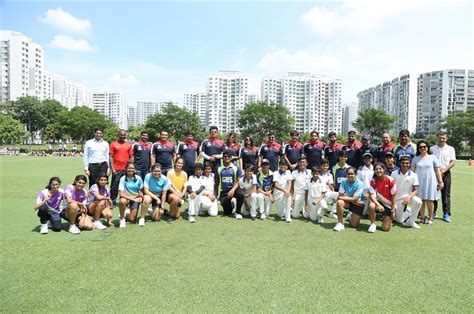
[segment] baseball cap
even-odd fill
[[[389,151],[385,153],[385,157],[389,156],[394,157],[395,156],[393,152]]]
[[[263,159],[261,163],[262,164],[270,164],[269,160],[267,159]]]
[[[369,152],[367,152],[363,154],[363,158],[365,158],[367,156],[371,157],[372,159],[373,155]]]
[[[371,136],[369,134],[365,134],[362,136],[362,140],[371,140]]]

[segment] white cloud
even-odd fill
[[[49,45],[54,48],[69,50],[75,51],[86,52],[94,51],[95,50],[86,40],[82,39],[75,39],[69,36],[65,35],[55,35],[53,39]]]
[[[125,85],[129,86],[138,84],[139,82],[135,76],[130,74],[130,75],[122,77],[120,74],[115,74],[109,79],[113,82],[121,85]]]
[[[50,25],[62,31],[68,32],[68,31],[80,33],[86,33],[91,32],[92,26],[89,20],[85,19],[80,19],[65,11],[60,7],[54,9],[48,9],[45,15],[39,18],[40,22]]]

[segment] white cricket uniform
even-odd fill
[[[261,213],[265,213],[267,217],[270,213],[272,202],[270,198],[270,197],[265,195],[258,191],[257,196],[257,203]],[[269,169],[269,175],[264,177],[266,178],[270,176],[273,176],[273,172]],[[267,186],[265,190],[265,192],[269,191],[271,188],[271,186]],[[262,176],[264,176],[263,172],[261,172],[257,175]],[[262,186],[257,187],[263,190],[264,190]],[[262,179],[262,177],[258,178]]]
[[[364,184],[364,194],[367,194],[369,190],[370,186],[370,182],[372,179],[374,175],[374,169],[373,165],[369,165],[369,167],[368,167],[364,165],[358,170],[356,178]],[[368,211],[369,200],[368,199],[364,199],[364,206],[363,215],[366,215]]]
[[[290,218],[291,212],[291,195],[289,198],[285,197],[284,193],[274,187],[273,192],[273,196],[277,215],[281,218],[286,218],[286,219]],[[289,186],[291,184],[292,178],[291,172],[287,169],[284,173],[280,173],[280,171],[275,171],[273,174],[273,180],[274,184],[278,184],[279,187],[286,190]]]
[[[247,181],[245,175],[239,179],[239,186],[245,195],[244,204],[246,208],[250,209],[250,216],[254,219],[257,215],[257,200],[258,198],[256,190],[256,188],[254,193],[250,193],[253,188],[253,187],[257,187],[258,183],[257,178],[255,174],[252,174],[252,175],[249,181]],[[262,209],[261,208],[261,213],[263,213]]]
[[[334,203],[337,201],[339,194],[337,191],[333,191],[329,189],[329,185],[333,185],[334,187],[334,180],[332,175],[329,170],[324,174],[320,173],[319,178],[326,186],[327,190],[326,191],[325,198],[326,202],[329,202]]]
[[[217,203],[217,199],[213,202],[209,199],[208,195],[213,193],[214,185],[214,178],[212,172],[209,178],[203,175],[198,178],[194,175],[190,176],[188,180],[188,185],[192,186],[192,191],[196,192],[202,187],[204,187],[202,191],[193,199],[189,198],[189,215],[203,215],[206,211],[211,216],[217,216],[218,212]],[[208,192],[210,188],[213,192]]]
[[[406,208],[402,204],[403,200],[412,193],[414,187],[419,187],[419,182],[418,177],[416,173],[410,170],[406,174],[402,174],[400,170],[395,170],[391,175],[394,180],[395,178],[397,189],[397,196],[396,200],[397,204],[396,221],[400,223],[404,222],[407,217],[409,222],[415,222],[419,212],[422,204],[422,200],[418,196],[414,196],[407,205]]]
[[[305,219],[309,217],[311,221],[316,221],[318,217],[322,217],[327,209],[327,204],[325,198],[324,198],[316,205],[313,204],[313,200],[314,201],[322,196],[324,196],[327,191],[327,187],[325,182],[319,178],[315,182],[312,177],[307,183],[306,189],[308,192],[308,212],[303,212]]]
[[[305,197],[305,193],[308,181],[311,179],[311,172],[309,169],[305,169],[305,171],[300,171],[300,169],[297,169],[292,172],[292,178],[294,186],[294,207],[292,210],[292,218],[299,218],[305,211],[305,204],[306,202]]]

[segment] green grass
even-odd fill
[[[453,222],[448,224],[437,219],[432,227],[423,226],[420,231],[396,226],[388,233],[368,234],[366,219],[359,230],[347,229],[339,233],[331,231],[335,221],[327,217],[322,227],[299,219],[288,225],[271,217],[265,221],[237,220],[223,217],[211,218],[199,217],[193,225],[182,219],[170,225],[163,222],[149,223],[143,228],[129,224],[126,229],[111,228],[105,231],[82,232],[78,237],[65,232],[42,235],[38,233],[38,220],[32,208],[36,195],[46,184],[50,176],[59,175],[65,187],[82,168],[80,158],[26,157],[1,157],[0,222],[1,265],[0,272],[0,312],[76,312],[83,311],[128,312],[160,311],[167,312],[315,312],[381,312],[471,312],[473,307],[473,232],[472,189],[474,169],[460,162],[453,174]]]

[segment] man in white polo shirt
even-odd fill
[[[450,171],[454,166],[456,162],[455,149],[451,146],[447,144],[447,135],[445,131],[440,131],[437,135],[438,140],[438,144],[430,148],[432,154],[438,158],[440,165],[440,169],[442,176],[444,186],[441,190],[442,199],[443,215],[443,219],[446,223],[451,221],[451,175]],[[438,208],[438,202],[434,200],[434,216],[436,216],[437,206]]]
[[[405,155],[400,157],[400,169],[393,171],[391,177],[396,180],[397,194],[396,200],[397,202],[396,221],[410,227],[418,229],[421,227],[415,222],[422,204],[421,199],[417,196],[419,184],[418,177],[416,173],[410,170],[411,166],[411,156]]]

